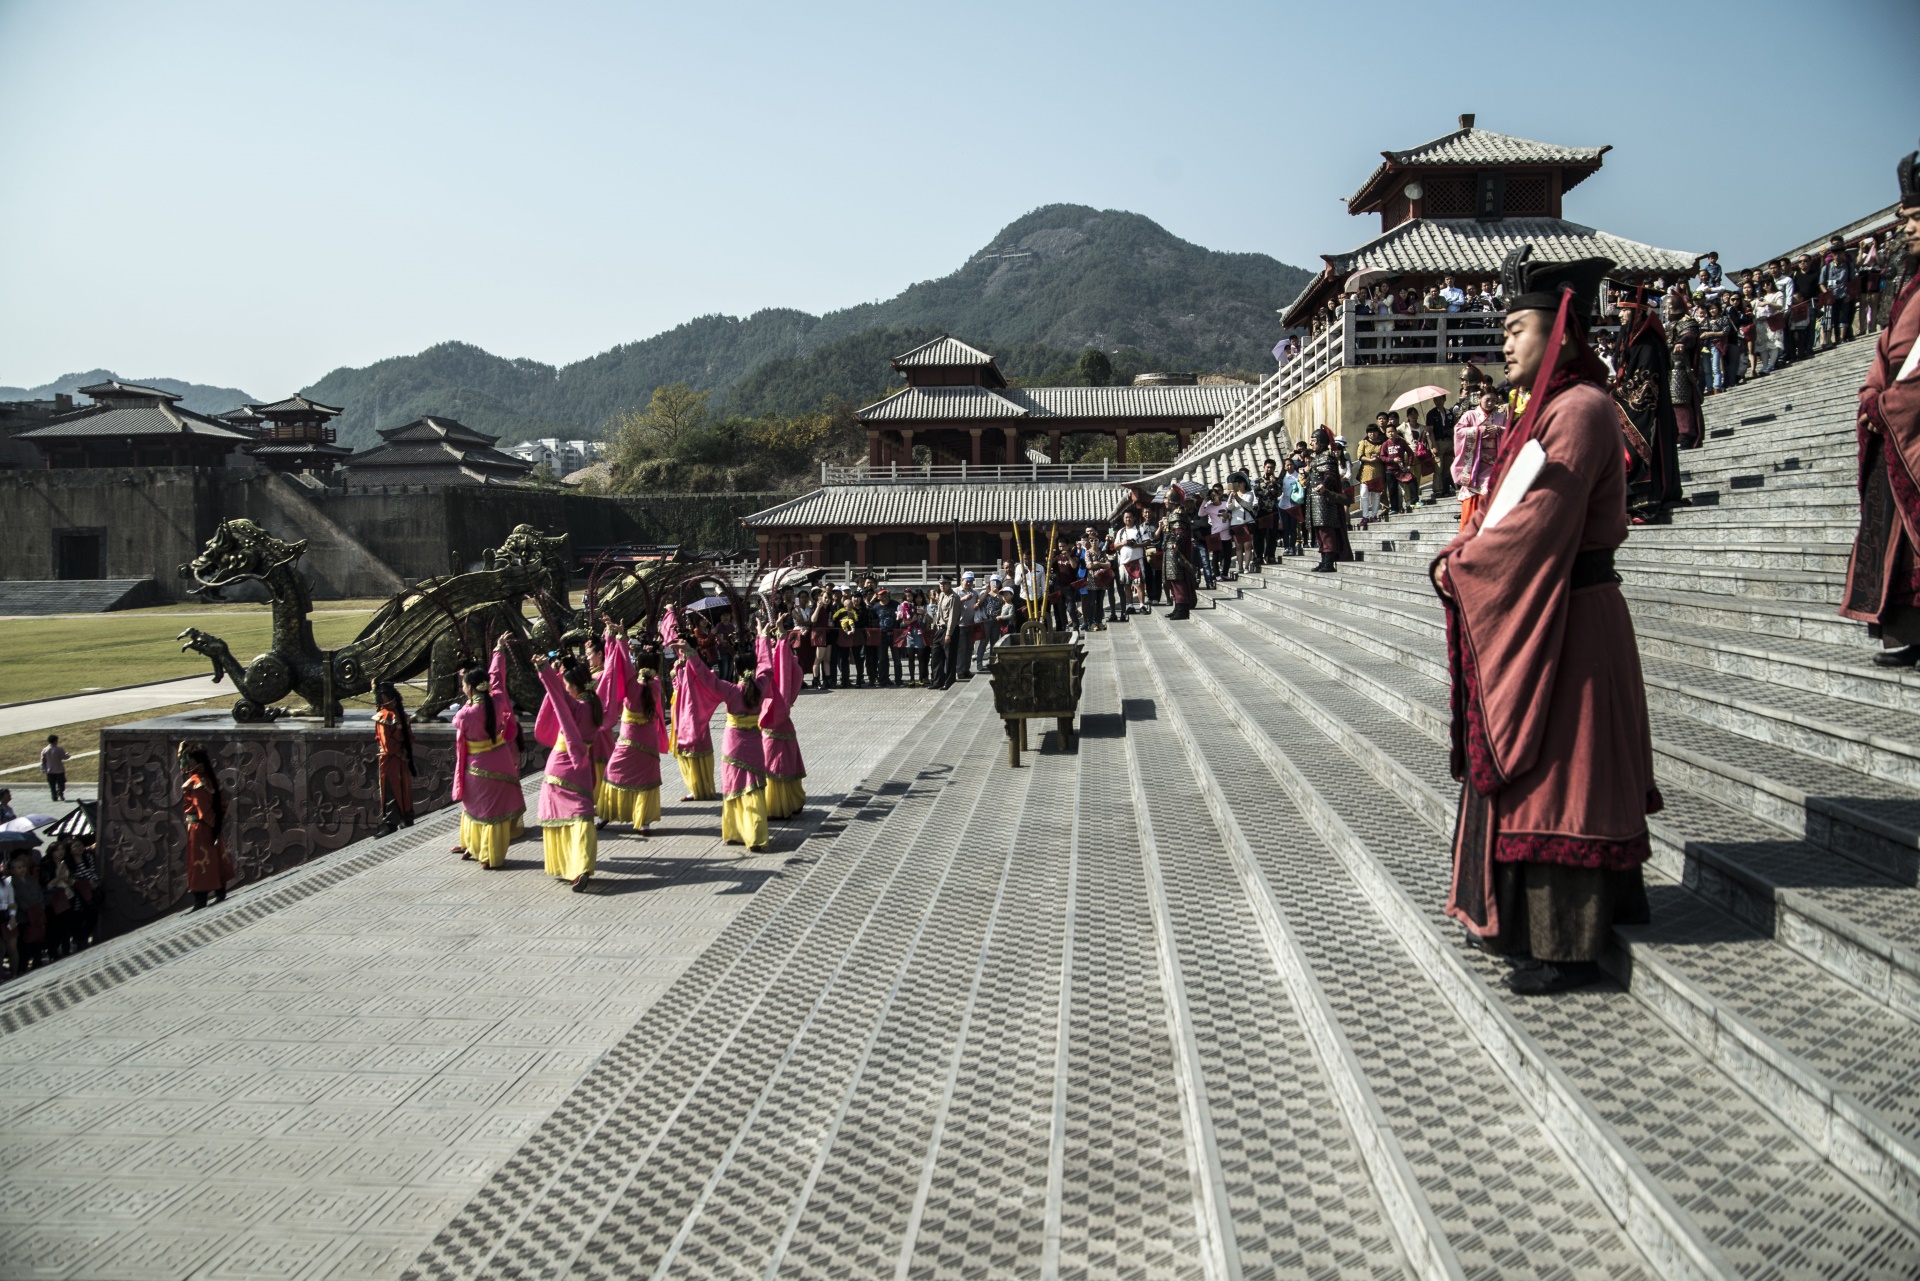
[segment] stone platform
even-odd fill
[[[100,931],[108,937],[145,924],[186,904],[185,824],[180,808],[178,749],[183,742],[205,746],[216,765],[231,808],[225,830],[241,886],[278,874],[371,836],[383,823],[377,784],[377,752],[370,712],[352,711],[333,729],[316,720],[286,719],[261,723],[237,723],[224,711],[196,710],[108,727],[101,732],[102,821],[100,843],[104,897]],[[451,724],[415,724],[415,812],[422,816],[450,805],[455,752]],[[523,742],[522,772],[538,767],[543,753],[529,736]]]
[[[165,921],[0,997],[0,1275],[57,1277],[961,1277],[1909,1278],[1920,1274],[1920,895],[1919,676],[1872,668],[1858,628],[1830,627],[1833,544],[1843,543],[1854,347],[1709,403],[1710,447],[1686,459],[1705,502],[1664,529],[1636,529],[1619,560],[1641,639],[1665,811],[1652,820],[1651,925],[1617,931],[1608,982],[1554,999],[1520,999],[1442,913],[1453,810],[1437,617],[1421,568],[1451,514],[1434,508],[1371,533],[1367,563],[1318,576],[1290,564],[1207,595],[1188,623],[1139,618],[1091,638],[1075,751],[1049,742],[1011,770],[986,688],[803,696],[797,711],[819,791],[843,792],[835,810],[761,859],[727,861],[713,806],[673,806],[658,844],[613,840],[595,893],[573,896],[541,875],[530,843],[508,873],[480,873],[443,853],[451,814],[303,867],[203,916]]]

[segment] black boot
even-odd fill
[[[1333,555],[1329,553],[1321,553],[1319,563],[1308,571],[1318,573],[1332,573],[1337,572]]]
[[[1604,974],[1594,962],[1572,962],[1550,963],[1528,957],[1517,960],[1506,981],[1510,990],[1517,994],[1526,996],[1549,995],[1585,987],[1600,981]]]
[[[1874,655],[1872,661],[1877,666],[1885,668],[1911,667],[1920,662],[1920,645],[1910,645],[1897,649],[1886,649]]]

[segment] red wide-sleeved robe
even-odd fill
[[[1464,780],[1449,912],[1498,951],[1529,952],[1547,962],[1597,960],[1612,924],[1645,910],[1639,871],[1649,852],[1646,816],[1660,807],[1653,772],[1650,728],[1634,629],[1609,556],[1627,537],[1626,484],[1617,417],[1610,396],[1594,382],[1572,381],[1547,394],[1533,434],[1548,462],[1515,510],[1483,535],[1484,506],[1436,560],[1445,563],[1454,718],[1454,773]],[[1597,560],[1605,579],[1575,587],[1576,568],[1588,577]]]
[[[1859,394],[1859,409],[1874,425],[1857,429],[1861,514],[1840,615],[1868,623],[1869,633],[1890,647],[1920,643],[1920,362],[1905,380],[1897,376],[1920,339],[1920,275],[1898,295]]]

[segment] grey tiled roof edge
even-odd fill
[[[239,441],[253,441],[253,435],[173,405],[149,404],[85,412],[18,434],[16,440],[50,440],[92,437],[118,438],[137,437],[171,437],[185,435]]]
[[[1369,266],[1404,272],[1496,272],[1507,252],[1531,242],[1536,260],[1563,261],[1604,255],[1626,271],[1674,272],[1691,270],[1698,254],[1656,247],[1562,219],[1550,218],[1511,218],[1484,222],[1471,219],[1416,219],[1405,222],[1348,253],[1325,255],[1331,271],[1340,275]]]
[[[908,387],[856,413],[862,421],[876,422],[1022,418],[1031,421],[1089,418],[1223,417],[1255,389],[1246,385],[1188,385],[1130,386],[1110,387],[1039,387],[994,389],[972,386],[936,387]]]
[[[760,529],[801,528],[826,525],[863,527],[901,525],[1002,524],[1016,521],[1037,523],[1107,521],[1126,496],[1126,487],[1118,482],[1085,484],[1057,483],[885,485],[827,486],[741,519],[744,526]]]
[[[995,357],[947,334],[892,358],[891,363],[897,367],[934,367],[975,366],[993,364]]]
[[[1567,164],[1598,160],[1609,147],[1582,147],[1540,142],[1474,127],[1457,130],[1409,149],[1385,153],[1394,163],[1406,165],[1469,164]]]

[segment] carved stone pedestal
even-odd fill
[[[239,725],[224,712],[200,710],[111,727],[101,731],[99,864],[104,893],[100,932],[103,937],[128,931],[186,904],[185,824],[180,807],[178,748],[184,742],[205,747],[216,767],[228,807],[223,832],[242,884],[281,872],[376,834],[382,820],[377,784],[377,754],[370,712],[350,712],[341,726],[326,730],[317,719]],[[450,804],[454,746],[450,724],[415,724],[414,812],[421,816]],[[527,728],[521,770],[537,768],[544,755]]]

